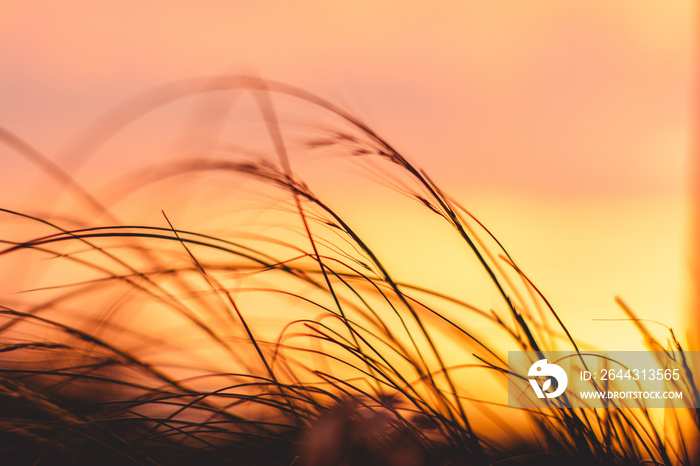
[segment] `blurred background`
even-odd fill
[[[130,144],[149,147],[149,137],[177,132],[180,124],[163,115],[117,147],[79,165],[70,155],[83,130],[104,111],[149,88],[185,77],[245,73],[291,84],[325,97],[359,116],[479,218],[505,246],[520,267],[541,290],[577,337],[610,350],[641,349],[641,339],[629,322],[600,320],[625,318],[613,300],[619,294],[640,316],[674,327],[682,340],[691,323],[692,209],[693,126],[696,115],[696,3],[688,1],[557,2],[532,0],[527,2],[247,2],[0,2],[0,125],[28,141],[90,189],[145,162],[141,152],[129,150]],[[382,238],[381,222],[388,210],[354,193],[334,200],[374,238],[384,260],[407,273],[401,278],[461,296],[469,286],[449,269],[450,253],[440,242],[426,240],[431,233],[415,230],[401,238]],[[11,208],[42,205],[45,174],[5,148],[0,151],[0,200]],[[396,210],[395,225],[405,221]]]

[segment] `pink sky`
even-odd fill
[[[279,3],[248,4],[175,2],[163,3],[22,2],[4,6],[0,27],[1,83],[5,125],[51,150],[102,110],[150,86],[183,77],[231,72],[256,72],[263,76],[294,84],[349,104],[437,177],[452,183],[543,192],[595,195],[614,193],[676,191],[684,169],[689,117],[692,56],[692,3],[682,2],[661,6],[652,2],[590,2],[576,6],[563,2],[528,2],[526,6],[496,2],[486,6],[470,2],[447,5],[382,3],[378,6]]]
[[[342,104],[361,116],[489,224],[517,259],[573,321],[616,313],[613,294],[623,294],[642,315],[658,316],[660,310],[676,326],[683,307],[686,269],[688,167],[691,133],[695,3],[689,2],[626,1],[622,2],[451,2],[438,5],[426,2],[335,2],[67,2],[6,2],[0,5],[0,123],[55,158],[72,136],[104,110],[149,87],[184,77],[243,72],[294,84]],[[1,151],[2,182],[36,179],[36,172],[9,152]]]

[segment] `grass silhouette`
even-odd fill
[[[74,197],[71,209],[0,209],[4,225],[12,225],[0,239],[4,274],[22,275],[32,285],[0,302],[0,452],[6,464],[211,464],[292,465],[627,464],[692,464],[699,420],[694,410],[671,410],[661,420],[648,409],[558,409],[518,410],[501,406],[474,387],[481,378],[504,391],[508,374],[507,351],[580,350],[554,309],[485,226],[363,122],[337,106],[301,89],[252,77],[223,77],[180,81],[150,91],[101,116],[69,149],[71,165],[79,168],[121,132],[149,114],[184,100],[220,96],[249,99],[245,122],[259,125],[234,143],[141,168],[120,179],[111,203],[80,185],[70,173],[9,130],[0,129],[0,139],[9,151],[32,161]],[[438,221],[467,249],[501,305],[488,310],[441,292],[400,280],[369,239],[297,172],[298,159],[312,165],[328,157],[362,167],[392,195],[398,193]],[[217,194],[203,198],[208,209],[182,204],[202,217],[222,215],[217,225],[191,229],[181,213],[164,207],[157,224],[124,222],[113,207],[141,190],[161,194],[145,204],[177,204],[189,196],[199,199],[192,185]],[[687,380],[694,380],[682,348],[671,332],[668,351],[678,356]],[[663,349],[621,300],[620,305],[653,350]],[[311,123],[295,119],[299,108]]]

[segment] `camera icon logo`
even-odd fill
[[[561,395],[566,389],[568,382],[568,377],[565,371],[559,366],[555,364],[548,364],[546,359],[542,359],[535,362],[530,368],[528,372],[529,381],[534,391],[538,398],[555,398]],[[552,379],[556,380],[556,389],[552,392],[548,392],[552,384]],[[547,377],[540,388],[537,377]]]

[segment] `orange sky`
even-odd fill
[[[693,20],[696,11],[693,2],[626,1],[622,2],[452,2],[438,5],[421,2],[340,3],[330,2],[66,2],[0,2],[0,125],[16,132],[62,163],[70,163],[60,150],[79,130],[102,111],[147,88],[179,78],[222,73],[250,72],[299,86],[344,105],[361,116],[485,222],[573,326],[582,329],[593,318],[620,317],[612,297],[620,293],[640,315],[679,326],[687,271],[688,218],[687,195],[692,106]],[[0,153],[0,194],[11,203],[27,195],[13,183],[39,180],[37,172],[3,149]],[[620,332],[620,324],[598,323],[582,334],[604,343]],[[360,204],[347,208],[367,223],[368,232],[382,215]],[[386,244],[386,257],[407,270],[409,279],[426,280]],[[439,282],[451,292],[462,293],[461,283],[447,272]],[[435,260],[418,235],[404,240]]]

